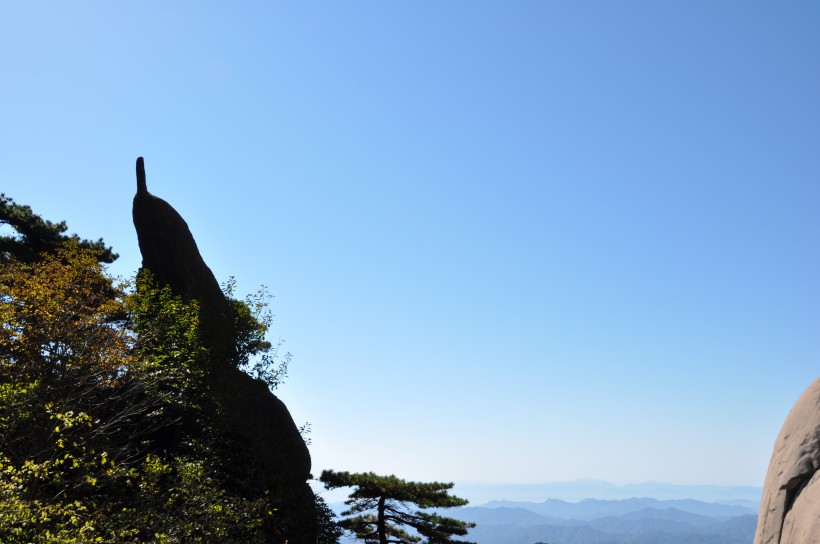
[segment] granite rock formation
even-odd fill
[[[137,192],[133,202],[133,218],[143,259],[142,268],[149,270],[159,285],[166,285],[186,300],[197,300],[200,305],[200,333],[203,343],[209,350],[208,386],[219,406],[220,425],[230,445],[234,483],[243,493],[252,497],[267,493],[282,500],[282,514],[290,520],[289,544],[315,543],[315,517],[313,493],[306,482],[310,477],[311,462],[308,450],[286,406],[260,381],[252,378],[235,367],[235,332],[230,305],[213,274],[202,258],[186,222],[170,204],[148,192],[143,157],[137,160]]]
[[[776,440],[764,486],[754,544],[820,544],[820,379],[818,377],[800,397],[791,410]]]

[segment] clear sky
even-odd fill
[[[0,11],[0,190],[88,238],[104,237],[121,255],[111,272],[130,277],[141,263],[130,213],[136,156],[145,156],[149,190],[171,202],[188,221],[203,255],[220,281],[235,275],[241,292],[266,284],[274,295],[275,331],[293,356],[289,380],[278,391],[298,423],[310,422],[315,475],[325,468],[392,473],[411,479],[527,483],[597,477],[617,483],[762,484],[775,437],[793,401],[818,375],[820,352],[820,4],[812,1],[551,1],[471,2],[2,2]]]

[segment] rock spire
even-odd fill
[[[257,497],[267,493],[281,501],[278,515],[285,518],[289,525],[287,540],[290,544],[315,544],[315,496],[306,482],[310,477],[311,460],[306,446],[287,408],[260,380],[256,380],[237,369],[235,363],[235,333],[232,309],[213,274],[202,258],[186,222],[171,205],[147,191],[144,161],[141,156],[136,162],[137,192],[133,201],[133,218],[143,259],[142,268],[149,270],[160,285],[169,285],[173,292],[187,300],[197,300],[200,307],[200,338],[209,352],[210,366],[206,383],[219,407],[218,418],[231,454],[232,483],[248,497]]]

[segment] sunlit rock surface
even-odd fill
[[[757,529],[754,544],[820,544],[820,455],[820,377],[809,386],[796,402],[789,414],[776,440],[762,495]]]

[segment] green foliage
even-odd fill
[[[412,504],[421,509],[436,508],[448,508],[466,505],[468,501],[448,494],[454,484],[437,482],[427,483],[409,482],[393,476],[380,476],[373,473],[354,473],[325,470],[320,478],[327,489],[354,487],[346,504],[351,508],[342,514],[348,517],[338,524],[357,538],[369,544],[409,544],[423,541],[429,544],[440,544],[463,541],[452,540],[452,535],[465,536],[472,524],[430,513],[409,509]]]
[[[335,521],[336,515],[326,503],[322,497],[315,493],[315,501],[317,517],[317,544],[338,544],[340,538],[343,536],[344,532],[340,525]]]
[[[29,206],[18,204],[4,194],[0,194],[0,225],[8,225],[15,231],[16,235],[0,235],[0,260],[9,262],[12,258],[22,261],[30,262],[37,259],[43,253],[55,250],[67,241],[72,239],[80,247],[93,250],[97,253],[97,257],[101,262],[112,263],[117,257],[110,247],[106,247],[102,239],[94,242],[80,239],[77,235],[68,236],[64,234],[67,229],[65,222],[54,223],[44,219],[34,213]]]
[[[277,516],[272,497],[245,498],[230,489],[218,458],[224,441],[212,417],[215,409],[206,389],[204,371],[208,355],[198,336],[198,308],[155,286],[148,275],[140,275],[136,293],[114,283],[98,260],[98,252],[71,241],[30,261],[7,260],[0,263],[0,407],[0,534],[4,543],[79,542],[277,542]]]
[[[199,334],[199,311],[196,301],[187,303],[172,293],[169,287],[157,287],[149,271],[144,270],[138,275],[136,291],[127,298],[127,309],[130,319],[128,325],[131,330],[133,361],[130,368],[141,373],[150,394],[184,410],[198,411],[205,400],[204,383],[208,354],[201,341]]]
[[[243,301],[234,297],[236,290],[236,280],[232,277],[221,286],[233,312],[236,341],[237,367],[253,377],[266,383],[271,390],[275,390],[287,375],[287,370],[291,357],[290,352],[280,356],[279,351],[284,341],[280,339],[275,346],[266,339],[274,317],[268,305],[272,297],[263,285],[256,293],[247,295]]]
[[[192,542],[285,542],[284,532],[299,516],[285,520],[286,504],[266,494],[243,495],[237,482],[230,482],[232,452],[240,445],[231,443],[208,385],[209,353],[201,339],[198,307],[157,286],[147,271],[140,274],[132,285],[116,283],[103,266],[117,257],[103,244],[64,235],[66,224],[46,221],[0,194],[0,223],[10,226],[17,234],[0,236],[0,444],[0,541],[5,543]],[[471,525],[432,513],[407,510],[410,503],[422,509],[457,507],[467,502],[447,493],[452,484],[406,482],[397,478],[324,471],[322,480],[328,488],[354,486],[347,518],[339,522],[321,498],[316,496],[317,544],[337,544],[344,528],[370,543],[453,542],[452,535],[464,535]],[[236,366],[274,389],[286,376],[290,354],[279,356],[281,341],[274,346],[266,339],[273,317],[268,308],[270,297],[264,288],[242,300],[234,299],[235,283],[232,278],[223,288],[234,314]]]

